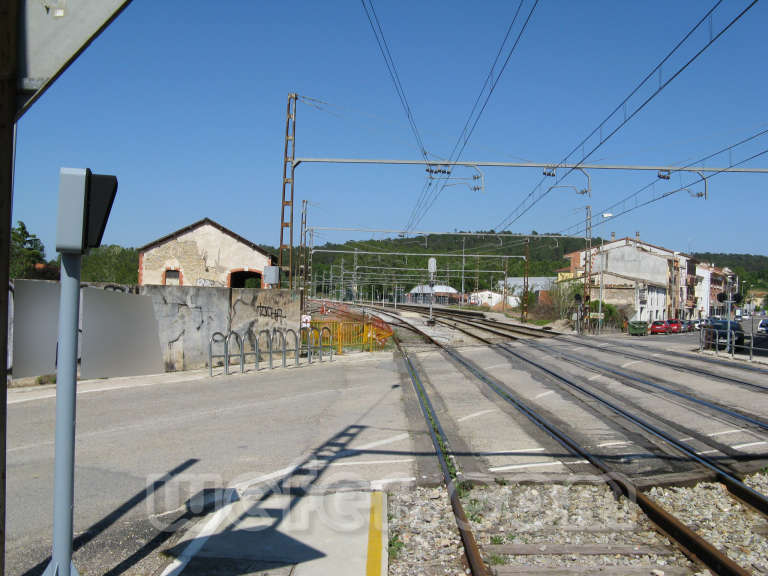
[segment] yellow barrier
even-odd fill
[[[379,323],[329,320],[312,320],[311,324],[312,328],[317,328],[321,333],[323,339],[322,343],[325,347],[330,344],[327,331],[323,332],[323,327],[329,328],[335,341],[337,354],[342,354],[345,348],[358,348],[364,351],[382,350],[386,345],[388,339],[392,334],[392,330],[385,327]]]

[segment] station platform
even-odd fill
[[[165,555],[176,556],[163,572],[161,576],[233,576],[237,575],[302,576],[320,576],[330,574],[357,576],[382,576],[388,574],[386,494],[378,491],[371,492],[353,491],[324,494],[282,494],[271,492],[262,495],[255,485],[233,501],[205,518],[172,548]]]

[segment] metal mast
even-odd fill
[[[525,251],[525,256],[524,279],[522,300],[521,313],[521,322],[527,322],[528,309],[529,273],[530,249],[530,238],[526,238]]]
[[[295,155],[295,131],[296,107],[298,95],[291,92],[288,97],[285,140],[282,193],[279,256],[279,265],[281,273],[286,270],[284,254],[287,250],[287,268],[289,284],[289,288],[293,289],[293,263],[292,259],[293,253],[293,214]],[[286,236],[286,228],[289,230]]]
[[[586,245],[585,256],[585,267],[584,290],[583,302],[584,310],[583,316],[585,324],[589,329],[589,320],[591,287],[592,241],[592,220],[591,205],[586,205],[586,221],[585,225],[586,233],[585,243]]]
[[[300,239],[300,245],[298,257],[300,292],[300,309],[302,313],[305,311],[306,301],[307,277],[307,252],[307,200],[302,200]]]

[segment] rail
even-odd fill
[[[421,330],[411,326],[444,352],[451,358],[488,386],[503,399],[514,406],[538,427],[545,431],[568,451],[582,457],[609,477],[609,482],[627,496],[633,496],[636,502],[654,524],[660,527],[662,531],[673,538],[690,556],[698,558],[717,574],[746,576],[748,572],[703,538],[665,510],[657,503],[638,489],[628,477],[613,470],[600,458],[589,452],[578,443],[520,400],[505,386],[499,384],[480,369],[449,347],[439,342]],[[763,496],[745,485],[737,486],[738,480],[734,478],[733,482],[722,482],[737,496],[754,505],[746,496],[757,496],[756,507],[765,513],[765,501]],[[499,349],[505,350],[542,369],[561,381],[563,377],[503,346]],[[642,429],[646,423],[635,419]],[[723,481],[722,471],[718,471],[717,477]],[[478,338],[491,345],[495,344],[487,339]],[[696,459],[700,464],[704,459],[699,456]]]

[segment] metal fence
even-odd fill
[[[373,321],[360,322],[352,321],[326,320],[313,320],[310,325],[321,332],[321,345],[326,348],[334,342],[336,354],[343,354],[345,350],[379,351],[385,348],[392,333],[391,329],[379,322]]]
[[[700,330],[699,343],[699,351],[708,350],[714,350],[715,355],[719,355],[722,347],[723,353],[732,357],[738,355],[748,356],[751,362],[756,355],[768,357],[768,338],[765,339],[765,345],[761,346],[756,346],[756,340],[761,340],[761,334],[756,332],[745,332],[733,329],[729,332],[728,330],[721,330],[710,327],[704,327]]]

